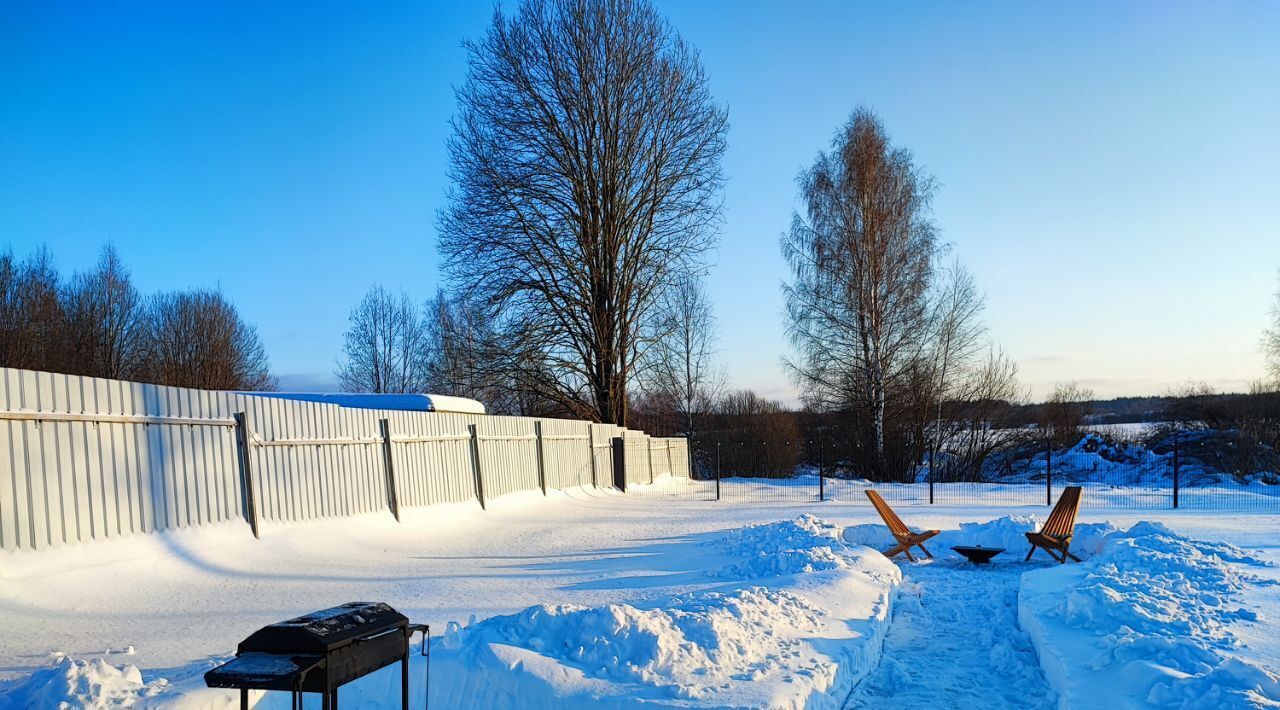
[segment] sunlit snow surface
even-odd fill
[[[235,696],[202,688],[201,673],[233,652],[236,643],[261,625],[356,599],[380,600],[433,627],[432,707],[631,707],[640,699],[650,707],[810,707],[871,706],[888,689],[911,687],[912,705],[993,707],[1022,696],[1029,707],[1060,702],[1063,706],[1254,707],[1273,701],[1280,646],[1274,627],[1280,599],[1275,583],[1279,516],[1187,511],[1083,509],[1075,548],[1087,561],[1082,565],[1023,564],[1026,531],[1042,522],[1047,506],[899,506],[899,514],[912,527],[944,530],[930,545],[938,560],[921,564],[890,564],[870,548],[884,542],[880,520],[865,502],[735,504],[727,501],[664,500],[583,489],[549,496],[516,494],[491,502],[488,512],[466,504],[411,511],[400,524],[386,514],[300,525],[267,526],[258,542],[239,524],[0,557],[0,692],[0,707],[217,707]],[[344,706],[394,706],[399,674],[392,668],[343,689]],[[1010,547],[991,570],[974,570],[949,551],[952,543]],[[416,660],[412,678],[416,707],[422,699],[422,660]],[[276,695],[258,707],[287,707],[287,697]],[[1166,528],[1134,523],[1160,519]]]

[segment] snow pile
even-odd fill
[[[654,602],[595,605],[543,605],[461,626],[453,623],[433,652],[431,701],[443,707],[558,707],[587,705],[606,708],[711,706],[716,707],[838,708],[849,692],[879,661],[893,591],[902,579],[897,567],[874,551],[842,542],[837,527],[807,514],[794,520],[737,529],[689,551],[692,568],[715,556],[699,548],[711,545],[734,561],[708,574],[727,585]]]
[[[142,699],[153,697],[167,689],[168,681],[161,679],[146,683],[138,668],[132,665],[114,666],[101,658],[83,661],[62,657],[57,663],[11,684],[0,686],[0,706],[20,708],[66,708],[107,709],[136,707]]]
[[[710,576],[735,579],[749,579],[837,569],[864,555],[865,550],[854,548],[843,540],[838,526],[806,513],[790,521],[755,525],[740,528],[707,543],[720,551],[740,560],[724,568],[707,571]]]
[[[793,593],[756,587],[723,594],[712,592],[674,599],[662,608],[643,609],[622,603],[596,607],[562,606],[535,606],[513,615],[494,617],[465,628],[453,625],[441,645],[471,662],[481,662],[497,646],[521,647],[561,663],[575,666],[597,678],[619,680],[657,687],[670,697],[698,699],[715,692],[703,679],[760,678],[769,671],[777,654],[791,655],[799,645],[795,633],[814,633],[822,629],[825,612]],[[699,678],[698,682],[680,682],[685,677]]]
[[[1249,570],[1269,564],[1235,546],[1186,538],[1157,523],[1139,523],[1126,532],[1113,534],[1095,557],[1083,564],[1027,573],[1021,582],[1019,618],[1037,646],[1046,675],[1059,692],[1064,707],[1246,707],[1280,702],[1280,682],[1274,672],[1243,658],[1233,626],[1260,621],[1259,611],[1241,605],[1246,587],[1265,583]]]
[[[951,557],[950,548],[956,546],[977,546],[1006,549],[1007,553],[994,559],[998,563],[1021,562],[1016,553],[1024,553],[1030,548],[1025,533],[1039,530],[1044,521],[1039,515],[1005,515],[987,522],[960,522],[958,530],[944,530],[925,544],[936,556],[940,551]],[[1109,523],[1076,524],[1070,550],[1083,559],[1096,554],[1108,538],[1118,530]],[[894,546],[897,542],[884,524],[865,524],[844,528],[842,536],[846,543],[864,545],[882,550]]]

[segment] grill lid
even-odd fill
[[[239,644],[237,655],[253,652],[287,654],[326,654],[355,640],[407,625],[409,619],[384,603],[352,602],[266,626],[255,632]]]

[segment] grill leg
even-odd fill
[[[402,710],[409,710],[409,666],[407,640],[406,637],[406,653],[401,662],[401,683],[402,705]]]
[[[240,688],[240,706],[241,710],[248,710],[249,707],[248,702],[248,692],[249,692],[247,688]]]

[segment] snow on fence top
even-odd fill
[[[482,415],[487,412],[484,404],[474,399],[453,396],[421,393],[388,393],[384,394],[364,393],[295,393],[273,392],[243,392],[246,394],[292,400],[334,404],[342,407],[386,410],[452,413]]]
[[[257,535],[260,523],[282,523],[390,511],[398,518],[403,509],[448,502],[480,501],[517,491],[614,484],[611,439],[624,436],[644,464],[626,463],[632,482],[663,474],[688,476],[688,452],[685,439],[660,439],[612,425],[581,421],[359,407],[233,392],[197,390],[0,367],[0,550],[25,550],[234,521],[248,522]]]

